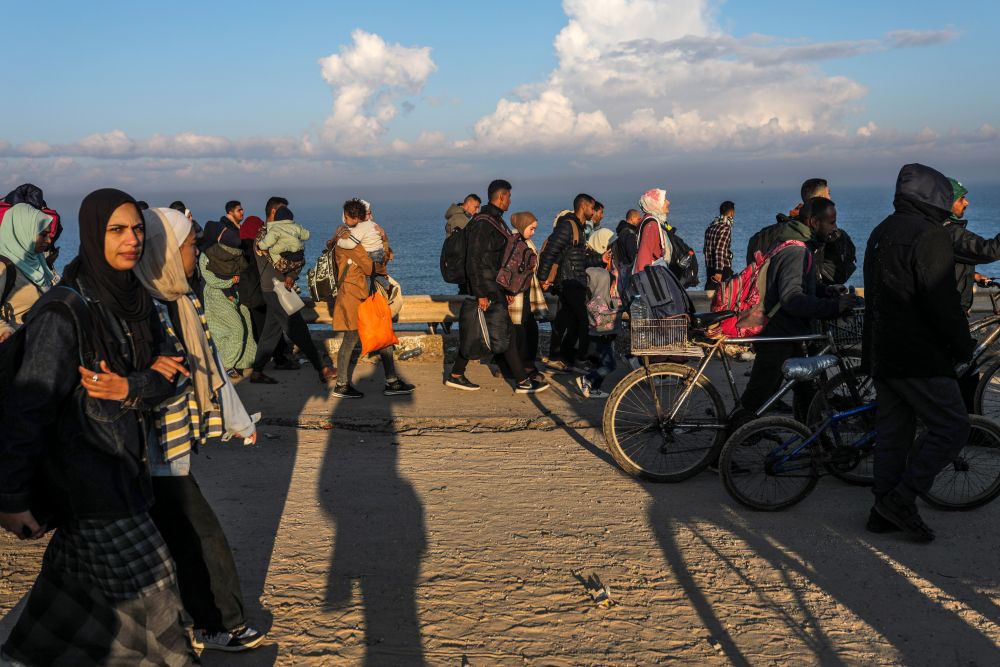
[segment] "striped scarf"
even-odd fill
[[[532,279],[529,291],[529,302],[531,310],[535,318],[543,321],[549,318],[548,308],[544,293],[536,274]],[[522,324],[523,314],[523,300],[519,294],[508,306],[508,311],[513,324],[518,325]],[[537,254],[537,249],[531,240],[527,238],[526,242],[531,249]]]
[[[179,394],[158,406],[156,424],[164,462],[174,461],[194,451],[209,440],[223,435],[223,420],[217,397],[212,398],[212,408],[203,414],[199,408],[193,385],[189,378],[181,377],[178,388]],[[167,340],[173,344],[178,356],[187,358],[188,354],[174,328],[165,305],[154,300],[161,322],[167,334]],[[210,348],[214,354],[215,349],[201,303],[193,293],[188,297],[194,305]]]

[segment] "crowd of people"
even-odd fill
[[[247,217],[240,201],[227,202],[223,216],[200,227],[181,201],[155,209],[121,191],[103,188],[85,197],[79,211],[80,252],[60,276],[54,268],[61,222],[34,185],[13,190],[0,205],[0,423],[0,526],[22,539],[36,539],[54,530],[26,606],[2,649],[3,659],[24,664],[189,664],[191,648],[236,651],[258,647],[265,635],[247,624],[237,568],[222,527],[191,473],[191,455],[212,438],[256,440],[255,425],[232,385],[248,372],[250,383],[275,384],[264,369],[298,370],[297,350],[339,400],[363,397],[352,383],[363,303],[379,290],[390,300],[395,288],[387,269],[394,256],[388,237],[363,199],[345,201],[341,223],[325,245],[337,273],[332,327],[343,334],[335,368],[323,360],[299,309],[288,303],[306,261],[304,243],[309,236],[283,197],[268,198],[261,217]],[[443,381],[446,387],[467,392],[481,389],[465,375],[470,360],[487,360],[523,395],[549,390],[546,373],[571,373],[582,398],[607,398],[603,385],[618,363],[614,345],[631,304],[651,297],[638,288],[660,266],[682,290],[698,282],[696,255],[669,221],[670,201],[662,187],[646,190],[613,230],[602,226],[604,205],[584,192],[553,220],[553,229],[540,248],[533,241],[540,224],[536,214],[511,210],[513,185],[497,179],[487,187],[486,203],[475,193],[448,208],[441,269],[466,297],[459,326],[459,354]],[[865,256],[866,316],[864,362],[874,378],[879,402],[875,497],[867,527],[876,533],[901,529],[920,541],[935,537],[916,511],[915,499],[963,444],[968,428],[968,378],[957,378],[955,366],[970,358],[973,345],[967,326],[976,264],[1000,260],[1000,236],[985,239],[966,228],[967,188],[924,165],[905,165],[898,176],[893,213],[872,231]],[[746,263],[769,262],[761,294],[765,336],[810,334],[818,320],[835,318],[860,304],[845,284],[857,268],[854,242],[837,225],[837,207],[825,179],[804,181],[798,205],[750,238]],[[731,426],[750,418],[781,383],[781,364],[799,351],[794,345],[769,344],[758,349],[747,386],[730,419]],[[732,234],[737,204],[727,199],[704,231],[705,288],[723,290],[734,276]],[[396,371],[392,344],[378,349],[388,397],[415,391]],[[547,354],[540,356],[539,322],[552,322]],[[912,453],[917,413],[925,425],[922,448]],[[678,316],[690,307],[674,304]]]

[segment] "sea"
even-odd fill
[[[389,266],[390,272],[402,285],[404,294],[454,294],[457,287],[443,282],[439,270],[440,249],[444,236],[445,212],[449,205],[469,193],[465,190],[442,194],[412,187],[405,189],[380,188],[377,193],[339,189],[280,192],[288,199],[296,220],[312,232],[305,249],[311,265],[340,223],[343,200],[353,195],[371,201],[376,221],[386,229],[397,258]],[[744,266],[747,242],[752,234],[775,221],[776,213],[786,213],[798,203],[798,188],[761,187],[757,188],[667,191],[671,202],[670,222],[699,254],[699,263],[704,266],[702,250],[704,230],[717,214],[720,202],[731,199],[736,205],[733,239],[734,265],[737,271]],[[834,187],[830,196],[837,203],[838,225],[850,235],[858,249],[858,269],[849,282],[861,287],[864,249],[871,230],[892,211],[892,184],[887,187]],[[222,216],[227,199],[240,199],[248,215],[263,216],[263,205],[270,192],[201,192],[161,194],[135,193],[152,206],[165,206],[175,199],[182,199],[200,223]],[[510,212],[531,211],[540,221],[535,241],[538,248],[551,231],[557,214],[571,207],[576,191],[520,194],[515,184]],[[1000,184],[970,186],[969,229],[990,238],[1000,233]],[[75,256],[78,245],[77,211],[82,197],[46,192],[47,203],[64,214],[65,226],[57,269]],[[636,208],[639,192],[591,192],[606,207],[602,226],[614,229],[629,208]],[[985,275],[1000,276],[1000,261],[978,268]],[[485,200],[485,192],[477,193]]]

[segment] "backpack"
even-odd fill
[[[519,234],[511,233],[491,218],[491,223],[506,239],[506,244],[502,255],[501,264],[496,277],[497,284],[510,295],[517,295],[522,293],[530,288],[537,264],[537,256],[523,237]]]
[[[443,280],[448,283],[455,284],[462,284],[467,282],[466,264],[467,246],[467,227],[457,228],[444,239],[440,257],[440,269]]]
[[[540,281],[544,282],[548,282],[553,285],[557,284],[558,273],[562,257],[560,257],[559,261],[553,262],[547,276],[539,277]],[[574,247],[580,244],[580,236],[578,227],[572,220],[570,222],[572,233],[572,243],[570,247]],[[544,254],[547,246],[551,237],[550,235],[543,244],[538,255]],[[556,222],[558,223],[558,218]]]
[[[321,253],[314,266],[307,271],[307,284],[313,300],[317,303],[331,303],[337,295],[338,291],[336,271],[333,249],[328,249]]]
[[[648,216],[640,222],[638,236],[641,241],[644,226],[648,223],[656,224],[660,233],[661,245],[665,248],[668,244],[671,248],[671,255],[669,263],[670,269],[684,288],[692,287],[698,285],[698,263],[695,251],[684,241],[672,226],[668,225],[664,228],[653,216]]]
[[[753,263],[724,283],[716,290],[711,303],[711,312],[733,310],[738,314],[722,321],[720,325],[722,333],[729,337],[750,337],[759,335],[769,321],[778,311],[780,303],[768,312],[764,312],[764,295],[767,283],[767,275],[771,259],[781,251],[790,246],[807,247],[803,241],[789,240],[774,246],[766,255],[756,250]],[[807,252],[807,271],[812,269],[812,254]]]
[[[5,267],[4,277],[5,277],[4,283],[0,297],[0,306],[6,304],[15,284],[17,275],[16,273],[17,269],[13,262],[8,258],[4,256],[0,256],[0,261]]]
[[[632,276],[629,298],[629,302],[638,297],[646,310],[649,319],[661,319],[682,314],[693,312],[693,305],[689,296],[671,269],[661,264],[651,264],[645,269]]]

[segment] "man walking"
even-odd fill
[[[935,533],[920,517],[914,499],[930,489],[936,475],[964,446],[971,428],[954,369],[957,364],[970,360],[974,345],[955,285],[955,258],[951,239],[943,224],[952,212],[953,187],[942,173],[921,164],[903,165],[897,179],[893,213],[874,229],[868,241],[864,264],[866,303],[863,361],[874,379],[879,408],[877,414],[877,441],[873,456],[876,499],[866,527],[874,533],[900,529],[917,541],[932,541]],[[918,414],[925,431],[915,443]]]
[[[706,229],[704,240],[704,253],[706,269],[706,290],[716,290],[733,275],[732,264],[733,253],[731,247],[732,229],[735,213],[735,203],[727,200],[720,205],[719,214]]]

